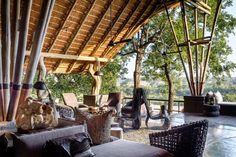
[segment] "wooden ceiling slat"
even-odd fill
[[[90,6],[88,7],[80,21],[79,20],[78,25],[76,29],[75,28],[75,32],[73,32],[71,38],[70,36],[70,40],[69,40],[67,45],[66,46],[64,50],[64,53],[67,54],[67,52],[71,45],[75,39],[81,28],[81,27],[85,21],[85,20],[89,15],[92,10],[92,9],[95,5],[96,0],[93,0],[91,4],[90,2]],[[54,72],[59,65],[61,61],[60,59],[57,63],[56,61],[56,63],[54,67],[55,67],[53,70]]]
[[[54,46],[55,42],[58,38],[59,34],[60,35],[62,31],[62,29],[65,25],[67,20],[68,20],[73,9],[75,8],[77,0],[74,0],[72,3],[72,4],[68,10],[67,14],[65,14],[65,15],[62,19],[61,23],[60,24],[57,28],[57,31],[53,38],[51,40],[50,46],[48,47],[47,52],[50,52]]]
[[[109,7],[106,7],[112,0],[56,0],[56,1],[44,41],[42,52],[53,54],[50,58],[45,58],[45,62],[47,69],[51,72],[60,72],[65,73],[69,72],[73,73],[86,71],[88,67],[86,66],[87,64],[95,61],[70,60],[58,57],[52,59],[57,55],[70,55],[76,58],[77,55],[82,56],[109,58],[113,58],[124,44],[119,44],[113,47],[108,47],[108,45],[111,40],[115,42],[132,37],[138,30],[142,24],[146,22],[148,18],[152,17],[156,12],[159,13],[163,11],[162,1],[156,0],[113,0],[112,7],[113,12],[111,17],[109,14]],[[33,5],[31,11],[30,19],[27,38],[27,50],[29,50],[32,44],[32,40],[34,36],[35,29],[38,23],[40,10],[43,0],[33,0]],[[179,6],[179,0],[167,0],[167,4],[168,8],[171,8]],[[29,64],[27,56],[25,62],[25,68]],[[202,7],[209,10],[210,9],[200,5]],[[100,65],[103,66],[108,63],[104,63]],[[2,29],[0,24],[0,30]],[[113,32],[110,36],[111,31]]]
[[[77,53],[78,56],[82,53],[88,44],[91,38],[96,31],[99,27],[102,20],[110,10],[108,9],[111,7],[113,0],[110,0],[110,1],[105,7],[103,12],[99,14],[101,15],[100,16],[97,21],[92,28],[92,29],[85,41],[79,49]],[[77,61],[72,62],[68,67],[67,72],[70,72],[73,68],[76,62]]]
[[[133,26],[132,28],[128,30],[125,34],[120,40],[121,40],[131,37],[133,33],[135,33],[138,27],[142,27],[140,26],[143,25],[144,21],[152,14],[158,5],[159,2],[158,1],[154,1],[155,4],[151,4],[154,2],[152,1],[151,1],[149,6],[154,6],[156,7],[152,7],[152,8],[153,9],[149,10],[150,8],[147,8],[143,13],[138,20]],[[104,57],[102,56],[109,54],[111,52],[115,51],[120,48],[123,47],[124,43],[122,44],[116,45],[114,46],[104,54],[100,57]]]
[[[116,34],[112,39],[112,41],[115,41],[118,37],[119,35],[122,31],[128,22],[129,20],[134,14],[138,8],[139,7],[140,7],[141,2],[137,3],[139,4],[136,4],[132,11],[131,10],[130,15],[128,15],[125,21],[124,23],[123,21],[123,24],[119,29]],[[143,8],[140,12],[138,16],[136,16],[136,17],[132,24],[134,24],[138,22],[141,17],[148,9],[148,7],[146,8]],[[111,48],[109,47],[107,47],[102,55],[103,56],[105,56],[107,53]],[[148,4],[149,4],[148,6],[150,5],[152,1],[153,0],[149,0]]]
[[[90,56],[94,55],[101,46],[102,45],[104,44],[109,34],[109,33],[112,29],[118,20],[121,16],[123,12],[124,12],[130,1],[131,0],[126,0],[124,4],[120,9],[116,15],[114,20],[113,20],[111,25],[104,34],[101,39],[102,42],[101,42],[98,44],[96,46],[90,55]],[[87,63],[85,64],[81,67],[81,69],[85,69],[86,68],[88,64]]]

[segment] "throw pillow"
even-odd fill
[[[81,141],[77,139],[72,139],[70,143],[70,152],[72,157],[92,157],[96,155],[91,151],[89,138],[85,138]]]
[[[215,101],[216,99],[216,104],[221,103],[219,102],[223,102],[223,97],[219,91],[218,90],[215,94],[214,92]]]
[[[76,157],[90,157],[94,156],[94,152],[93,154],[90,148],[91,139],[89,138],[88,134],[84,133],[80,133],[75,135],[64,137],[62,137],[47,141],[44,147],[43,148],[43,156],[46,157],[55,157],[53,156],[62,157],[74,157],[75,155],[79,155]]]
[[[75,110],[75,115],[76,121],[82,122],[80,121],[86,121],[88,129],[88,133],[89,133],[93,143],[94,144],[96,145],[105,143],[110,142],[110,132],[112,117],[112,110],[97,115],[95,114],[89,114],[86,112],[82,111],[77,108]]]

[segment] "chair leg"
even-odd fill
[[[133,129],[139,129],[141,125],[141,116],[139,116],[132,121],[132,125]]]
[[[148,128],[148,126],[149,116],[147,116],[145,122],[146,127]]]

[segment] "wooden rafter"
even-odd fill
[[[211,13],[211,9],[206,9],[209,7],[205,8],[203,7],[191,0],[185,0],[189,3],[187,3],[186,4],[190,3],[188,4],[191,4],[193,7],[198,9],[204,13],[208,14],[209,16]],[[202,3],[201,2],[201,4],[202,4]]]
[[[101,46],[102,45],[104,44],[106,40],[109,35],[109,33],[112,29],[113,27],[121,16],[125,10],[125,9],[128,5],[130,1],[131,0],[125,0],[124,4],[120,9],[115,17],[115,19],[113,20],[111,25],[104,34],[101,40],[102,42],[99,43],[95,48],[90,55],[90,56],[95,54],[96,52]],[[137,4],[141,3],[139,2],[141,1],[137,1]]]
[[[180,47],[178,45],[180,44],[178,44],[179,42],[177,37],[176,32],[174,28],[174,26],[171,18],[170,17],[168,9],[166,4],[164,1],[164,5],[168,20],[170,24],[172,33],[173,33],[175,41],[175,43],[177,47],[177,48],[180,58],[184,71],[187,81],[191,94],[193,94],[192,88],[190,82],[189,77],[184,61],[182,56]]]
[[[204,66],[202,80],[203,83],[201,87],[201,94],[203,91],[204,87],[204,83],[206,79],[206,73],[208,66],[208,64],[211,52],[212,42],[210,42],[210,44],[208,46],[206,55],[206,59],[204,63],[205,63]],[[213,24],[211,32],[211,36],[210,41],[212,41],[215,34],[216,22],[217,22],[220,11],[221,6],[222,4],[222,0],[219,0],[217,5],[216,12],[214,18]]]
[[[113,60],[114,59],[107,58],[103,58],[88,56],[79,56],[75,55],[61,54],[55,53],[41,52],[41,56],[45,58],[59,59],[68,60],[83,61],[93,62],[97,61],[102,62],[112,62]],[[26,55],[29,56],[31,55],[30,51],[27,51]]]
[[[61,23],[59,25],[55,34],[51,40],[51,42],[49,46],[48,47],[47,52],[51,52],[51,51],[54,47],[55,42],[58,38],[60,36],[61,32],[63,32],[62,28],[64,28],[67,20],[68,20],[71,14],[77,3],[76,4],[77,0],[74,0],[72,3],[72,4],[68,10],[67,12],[62,19]]]
[[[125,22],[127,23],[123,23],[123,24],[119,29],[116,34],[112,39],[112,41],[115,41],[118,37],[120,33],[125,27],[129,20],[133,15],[134,13],[139,7],[141,3],[139,3],[139,4],[135,6],[136,7],[132,9],[135,11],[131,11],[129,17],[128,15]],[[140,12],[140,13],[135,19],[132,24],[132,25],[136,25],[144,15],[147,12],[148,8],[143,8]],[[108,47],[106,48],[101,56],[102,57],[106,55],[109,51],[109,50],[113,50],[115,46],[114,47],[110,48],[112,47]],[[130,31],[127,31],[124,36],[125,38],[127,35]],[[153,1],[151,0],[147,3],[151,4]]]
[[[80,30],[86,19],[90,14],[90,13],[92,10],[92,9],[95,5],[96,0],[93,0],[92,2],[83,15],[80,21],[79,21],[75,30],[71,35],[69,40],[68,41],[67,45],[65,47],[63,52],[65,53],[63,54],[67,54],[68,51],[70,47],[76,38],[76,37],[78,34]],[[60,59],[58,62],[57,61],[54,67],[56,68],[52,69],[55,71],[59,66],[61,62],[61,61]]]
[[[194,96],[196,93],[195,83],[193,75],[193,63],[191,46],[190,42],[190,38],[188,26],[186,13],[185,8],[185,4],[183,0],[181,2],[181,9],[182,15],[183,25],[185,36],[185,40],[187,43],[187,50],[189,67],[190,81],[192,88]]]
[[[203,76],[204,60],[205,52],[204,54],[205,50],[205,47],[202,47],[201,56],[200,55],[201,59],[200,70],[200,76],[199,74],[200,78],[200,83],[199,94],[201,94],[201,89],[203,85],[203,79],[202,81]],[[202,35],[204,38],[206,30],[207,18],[207,14],[204,14],[203,19],[203,30]],[[207,1],[209,0],[205,0],[205,3],[209,2]]]
[[[98,18],[96,22],[92,28],[92,29],[89,34],[85,40],[82,44],[77,52],[78,57],[84,50],[88,44],[91,38],[99,27],[101,23],[101,22],[106,15],[109,11],[109,9],[112,4],[113,0],[110,0],[106,6],[105,7],[103,12],[101,14],[100,12],[100,17]],[[76,63],[76,61],[74,61],[67,67],[69,68],[65,71],[69,72],[73,69]]]
[[[145,14],[149,14],[145,16],[148,17],[150,16],[150,12],[151,12],[156,9],[154,6],[153,10],[152,10],[148,12],[147,12],[149,8],[145,8],[142,10],[140,15],[138,16],[137,17],[133,24],[131,25],[135,25],[129,30],[128,30],[122,38],[122,40],[123,40],[129,37],[129,35],[130,37],[133,32],[134,34],[136,29],[137,31],[137,27],[141,25],[144,21],[143,19],[145,15]],[[106,55],[110,52],[111,52],[120,46],[121,45],[116,45],[111,48],[109,48],[109,47],[105,49],[104,54],[103,52],[102,57]],[[153,6],[151,5],[153,2],[157,2],[154,4],[152,5],[155,5],[159,2],[158,1],[154,1],[150,0],[148,5],[151,6]],[[118,35],[113,38],[116,38],[112,41],[115,41],[118,36]],[[122,31],[121,29],[120,31]]]
[[[108,38],[109,34],[109,33],[112,29],[115,24],[121,16],[125,10],[128,5],[130,1],[131,0],[126,0],[122,6],[119,10],[116,16],[115,15],[115,19],[113,20],[111,25],[106,31],[102,37],[101,42],[98,44],[96,46],[90,55],[90,56],[94,55],[101,46],[105,43],[107,38]],[[85,69],[87,67],[88,63],[85,63],[82,67],[81,69]],[[140,1],[136,1],[139,3],[140,3]]]

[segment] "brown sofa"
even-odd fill
[[[46,141],[61,137],[65,137],[69,136],[83,132],[86,132],[86,126],[84,125],[80,125],[75,125],[65,127],[49,130],[36,132],[28,134],[17,135],[14,135],[13,141],[13,145],[15,157],[41,157],[42,155],[42,148],[46,142]],[[164,150],[159,148],[155,147],[134,142],[123,140],[117,140],[115,141],[95,146],[92,147],[92,151],[96,154],[95,157],[172,157],[172,154],[171,154]]]

